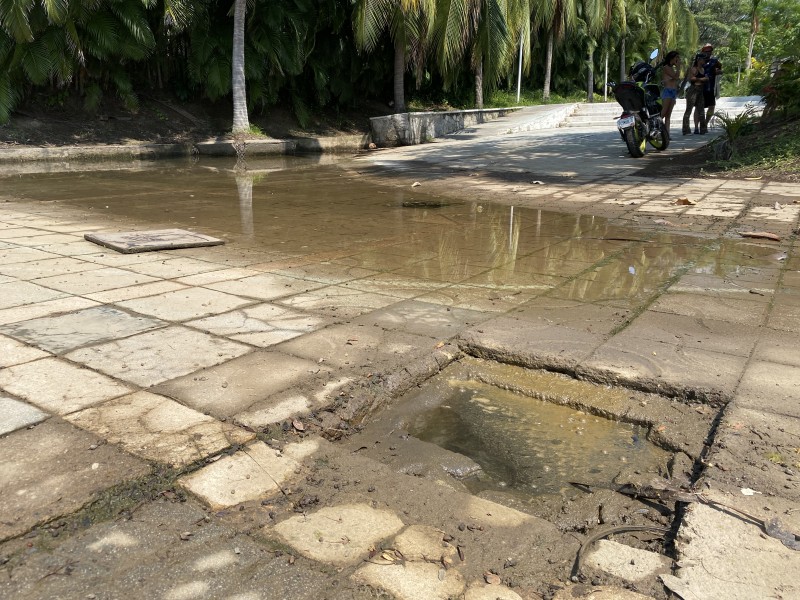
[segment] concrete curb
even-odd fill
[[[196,154],[208,156],[236,156],[235,149],[230,141],[221,139],[195,143],[173,144],[104,145],[92,146],[32,147],[0,148],[0,163],[43,161],[47,162],[129,160],[153,160],[163,158],[187,157]],[[281,155],[306,152],[310,153],[335,152],[356,152],[367,147],[371,140],[368,134],[360,135],[311,138],[300,138],[284,140],[251,140],[247,142],[247,156]]]

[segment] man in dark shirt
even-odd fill
[[[717,57],[712,55],[713,47],[711,44],[705,44],[701,49],[701,53],[706,53],[709,57],[705,65],[704,74],[708,79],[703,89],[704,105],[707,109],[705,124],[709,124],[714,113],[717,93],[717,82],[722,72],[722,66]]]

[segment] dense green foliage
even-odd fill
[[[770,66],[800,56],[800,4],[795,0],[316,0],[249,0],[245,25],[245,70],[249,110],[257,112],[279,103],[291,106],[302,123],[317,106],[352,106],[366,100],[405,102],[403,90],[411,95],[411,107],[425,102],[464,107],[480,103],[485,91],[489,102],[508,102],[516,89],[517,65],[522,47],[524,97],[532,101],[590,92],[602,93],[606,66],[609,79],[618,79],[631,63],[646,56],[652,48],[681,49],[688,58],[702,41],[714,43],[726,69],[726,89],[757,94],[769,82],[779,110],[790,110],[796,99],[797,69],[785,68],[786,77],[776,85],[771,80]],[[0,122],[8,121],[14,108],[36,91],[56,99],[67,93],[80,95],[87,110],[95,110],[112,94],[134,111],[139,95],[161,91],[184,100],[225,100],[232,94],[233,0],[0,0]]]

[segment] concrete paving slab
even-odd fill
[[[236,414],[235,422],[253,429],[258,429],[296,417],[300,418],[307,413],[311,411],[314,405],[308,397],[290,392],[278,394],[264,401],[257,403],[259,407]]]
[[[189,287],[148,297],[116,302],[123,308],[169,321],[183,321],[223,313],[250,303],[250,300],[200,287]]]
[[[157,280],[156,278],[113,267],[104,267],[104,268],[70,274],[60,275],[38,279],[37,283],[52,289],[76,295],[83,295],[152,282]]]
[[[422,294],[431,292],[449,285],[445,282],[407,276],[394,273],[383,273],[338,284],[342,287],[401,298],[413,298]]]
[[[553,596],[552,600],[574,600],[577,598],[585,598],[588,600],[653,600],[651,596],[647,596],[630,590],[609,586],[570,585],[564,589],[560,590]]]
[[[672,560],[665,556],[644,550],[635,548],[609,540],[599,540],[596,544],[594,549],[586,555],[586,565],[604,572],[630,583],[636,583],[671,571]]]
[[[731,399],[747,363],[747,357],[719,353],[688,347],[683,348],[668,344],[629,336],[623,339],[613,338],[595,351],[590,358],[582,362],[582,366],[613,374],[622,380],[633,381],[647,381],[657,387],[669,386],[675,389],[690,389],[701,390],[713,396]]]
[[[795,334],[787,332],[765,329],[755,348],[753,355],[753,359],[759,361],[769,362],[800,367],[800,354],[797,350],[797,342],[798,338]]]
[[[6,397],[0,396],[0,436],[4,435],[13,431],[39,423],[49,417],[50,415],[26,403]]]
[[[23,281],[11,281],[13,282],[0,283],[0,309],[5,309],[48,301],[66,297],[67,294],[32,283]]]
[[[444,558],[451,558],[457,555],[456,547],[444,541],[444,535],[442,531],[434,527],[423,525],[411,525],[396,536],[392,547],[401,552],[405,560],[416,562],[428,562],[435,563],[440,562]]]
[[[389,331],[373,326],[354,324],[347,324],[330,327],[283,343],[280,347],[280,351],[289,353],[315,361],[322,359],[322,364],[343,367],[377,366],[379,358],[391,357],[395,359],[402,357],[407,360],[422,353],[431,351],[435,343],[432,338],[395,331]]]
[[[502,289],[494,289],[483,286],[474,286],[463,284],[456,284],[421,295],[415,300],[463,309],[493,313],[500,313],[509,311],[550,290],[550,286],[544,285],[540,287],[530,286],[524,290],[519,290],[510,288]]]
[[[501,585],[494,585],[479,583],[469,586],[465,593],[464,600],[524,600],[521,596],[509,588]]]
[[[522,359],[525,365],[531,367],[572,367],[584,360],[605,340],[603,336],[585,331],[578,331],[572,328],[507,317],[497,317],[461,334],[459,344],[482,357],[494,357],[500,360],[512,349],[514,354]]]
[[[48,356],[46,352],[29,346],[12,338],[0,335],[0,368],[19,364]]]
[[[303,293],[322,287],[322,283],[288,277],[271,273],[264,273],[259,275],[231,281],[226,281],[206,285],[211,289],[223,292],[261,300],[270,300]]]
[[[800,406],[798,402],[800,398],[800,366],[796,366],[755,360],[749,363],[736,391],[736,397],[737,405],[742,408],[748,408],[800,418]],[[799,354],[795,349],[795,354]]]
[[[339,286],[330,286],[313,291],[281,299],[278,303],[287,306],[331,317],[344,319],[353,318],[370,311],[388,306],[398,301],[396,297],[360,291]]]
[[[768,327],[779,330],[797,333],[800,333],[800,303],[793,299],[788,298],[782,294],[777,294],[772,309],[767,321]]]
[[[388,330],[398,330],[439,339],[448,339],[456,335],[464,328],[483,321],[487,316],[479,312],[447,307],[437,304],[409,300],[394,304],[386,308],[376,310],[356,318],[353,322],[375,325]]]
[[[50,259],[0,265],[0,273],[20,280],[27,281],[50,276],[54,273],[72,273],[91,270],[101,268],[101,265],[70,257],[63,257]]]
[[[762,324],[765,320],[768,305],[761,301],[738,298],[716,298],[699,294],[677,293],[668,293],[659,297],[649,308],[653,311],[677,314],[697,318],[708,319],[744,325]]]
[[[342,566],[358,564],[367,558],[371,548],[377,548],[381,541],[392,536],[402,529],[404,525],[401,519],[391,510],[376,509],[364,504],[349,504],[323,508],[313,513],[292,517],[275,525],[274,530],[291,546],[304,556],[320,562]]]
[[[154,282],[86,294],[85,297],[104,303],[116,303],[116,302],[157,295],[179,290],[185,289],[186,286],[173,281],[154,281]]]
[[[35,525],[72,512],[83,506],[108,487],[146,474],[150,470],[146,464],[111,445],[99,445],[101,440],[59,419],[50,419],[32,429],[23,429],[0,438],[0,453],[4,457],[0,469],[0,541],[26,532]]]
[[[203,272],[191,275],[183,276],[177,279],[177,282],[191,286],[200,286],[224,281],[235,280],[259,274],[259,271],[253,269],[235,268],[220,268],[220,265],[215,265],[216,270]]]
[[[230,417],[246,410],[257,410],[270,405],[270,397],[279,392],[310,378],[311,373],[329,370],[315,362],[276,352],[254,352],[249,354],[157,386],[153,391],[174,398],[199,411],[219,417]]]
[[[67,420],[80,428],[88,430],[114,444],[139,457],[177,467],[188,464],[218,452],[232,445],[245,443],[253,438],[254,434],[212,418],[165,397],[142,391],[66,416]]]
[[[28,247],[39,247],[56,244],[68,244],[73,243],[80,238],[74,235],[66,234],[53,233],[45,231],[38,231],[34,230],[36,234],[28,236],[18,236],[13,238],[13,242],[18,245]]]
[[[561,298],[555,298],[546,296],[533,299],[513,311],[510,316],[552,326],[561,326],[605,336],[621,325],[632,314],[626,309],[580,302]]]
[[[198,320],[191,321],[185,324],[211,333],[262,347],[268,347],[318,329],[327,324],[329,320],[284,307],[266,303]]]
[[[49,315],[78,310],[98,305],[98,302],[84,298],[74,297],[65,297],[56,300],[52,300],[3,310],[0,310],[0,324],[6,324],[33,319]]]
[[[208,261],[186,257],[177,257],[153,261],[149,261],[132,264],[127,267],[129,270],[164,279],[174,279],[217,271],[225,268],[220,265]]]
[[[173,326],[71,352],[66,356],[71,360],[81,363],[118,378],[144,386],[149,386],[182,376],[202,368],[221,363],[249,352],[250,348],[239,343],[219,338],[178,326]]]
[[[368,564],[354,573],[353,578],[357,581],[363,582],[376,588],[385,590],[400,600],[447,600],[460,595],[463,591],[465,586],[463,578],[456,570],[444,570],[441,566],[427,563],[405,563],[407,564],[385,565]]]
[[[286,482],[302,469],[302,461],[317,450],[319,444],[313,440],[304,441],[286,446],[282,452],[276,451],[262,442],[256,442],[197,471],[180,479],[179,483],[215,510],[237,505],[249,501],[271,497],[280,492]]]
[[[0,371],[0,387],[10,393],[52,413],[63,415],[129,393],[130,388],[108,377],[57,358],[46,358],[5,368]]]
[[[785,546],[778,540],[764,535],[758,527],[741,519],[700,504],[691,504],[688,509],[676,543],[679,561],[676,575],[662,575],[661,579],[668,588],[688,600],[751,600],[755,598],[781,597],[786,598],[800,597],[800,553]]]
[[[16,263],[50,259],[59,258],[57,254],[34,248],[16,246],[0,249],[0,263],[6,265]]]
[[[85,345],[117,338],[122,338],[164,326],[164,322],[139,316],[134,316],[110,306],[99,306],[58,316],[46,317],[0,326],[0,332],[26,342],[30,343],[55,354],[71,350]]]
[[[202,234],[180,229],[165,229],[162,230],[115,232],[95,232],[84,235],[85,239],[105,247],[110,248],[122,253],[131,253],[194,247],[213,246],[225,244],[223,240]]]

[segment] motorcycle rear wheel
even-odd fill
[[[661,129],[656,132],[654,136],[648,138],[649,142],[654,149],[658,151],[663,151],[667,149],[669,145],[670,141],[670,137],[668,132],[662,123]]]
[[[646,139],[640,127],[636,125],[625,130],[624,135],[625,142],[631,156],[635,158],[639,158],[644,156],[646,144]]]

